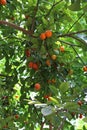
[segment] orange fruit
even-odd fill
[[[60,46],[59,50],[62,52],[66,51],[65,50],[64,46]]]
[[[48,38],[52,37],[52,31],[51,30],[47,30],[45,33],[46,37]]]
[[[38,70],[38,68],[39,68],[37,63],[33,63],[32,67],[34,70]]]
[[[50,100],[50,95],[45,95],[44,98],[48,100],[49,102]]]
[[[47,80],[47,83],[51,83],[51,80]]]
[[[28,19],[29,17],[29,15],[25,15],[25,19]]]
[[[29,62],[28,67],[31,68],[33,67],[33,62]]]
[[[17,99],[20,97],[17,95],[14,97]]]
[[[7,1],[5,0],[0,0],[0,4],[2,5],[6,5],[7,3]]]
[[[87,72],[87,66],[84,66],[83,68],[84,72]]]
[[[26,56],[29,57],[30,57],[30,51],[31,50],[27,49],[25,51]]]
[[[51,65],[50,60],[46,60],[46,65],[49,66]]]
[[[40,39],[43,40],[47,39],[46,38],[46,37],[45,33],[41,33],[40,35]]]
[[[82,101],[78,101],[78,103],[77,101],[78,105],[82,106],[81,105],[83,104]]]
[[[37,82],[34,86],[35,90],[40,90],[41,89],[41,85],[38,83]]]
[[[51,56],[52,61],[53,60],[56,60],[57,56],[55,54]]]
[[[83,116],[81,113],[79,116],[80,120]]]
[[[18,113],[17,115],[14,116],[17,120],[19,117]]]
[[[54,79],[50,80],[53,82],[51,83],[56,83],[56,80]]]

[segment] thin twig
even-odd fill
[[[49,16],[53,8],[61,2],[64,0],[61,0],[59,1],[52,5],[52,6],[46,15],[47,18],[48,14]]]
[[[73,35],[83,33],[87,32],[87,28],[86,30],[82,30],[80,31],[74,32],[63,34],[61,34],[57,36],[58,38],[61,37],[69,37]]]
[[[74,45],[69,43],[69,42],[64,41],[60,40],[59,41],[69,45],[71,46],[78,57],[82,63],[84,65],[85,65],[84,61],[82,59],[79,55],[75,48],[74,49]],[[77,45],[77,47],[81,47],[79,46]]]
[[[35,11],[34,16],[32,20],[31,32],[33,33],[34,32],[35,20],[36,15],[38,10],[39,0],[37,0],[37,3],[34,11],[34,13]]]
[[[77,55],[81,62],[82,62],[83,66],[85,65],[84,61],[82,59],[79,55],[75,48],[72,46],[72,47],[74,51]]]
[[[43,127],[45,122],[43,122],[42,121],[40,130],[43,130]]]
[[[52,130],[52,126],[51,121],[49,125],[49,130]]]
[[[68,34],[70,31],[75,25],[84,15],[86,13],[81,14],[81,15],[72,25],[67,32]]]
[[[61,40],[58,39],[58,41],[59,41],[71,46],[81,47],[81,46],[73,44],[72,44],[69,42],[68,42]]]
[[[64,117],[63,120],[57,130],[63,130],[64,123],[66,119],[66,117]]]
[[[5,74],[0,74],[1,77],[7,77],[11,78],[13,76],[3,75]]]

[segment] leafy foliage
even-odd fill
[[[75,126],[73,125],[72,120],[81,119],[85,122],[87,121],[87,104],[86,100],[87,90],[87,32],[87,13],[86,15],[87,7],[87,0],[80,1],[80,0],[43,0],[13,0],[7,0],[7,4],[5,5],[0,4],[0,55],[0,96],[1,100],[0,105],[0,129],[14,130],[18,130],[22,128],[29,130],[34,130],[51,129],[57,130],[61,129],[66,130],[74,130]],[[42,39],[40,36],[43,32],[46,37]],[[35,90],[35,85],[36,83],[41,86]],[[46,34],[47,29],[48,30],[52,31],[52,34]],[[83,130],[85,130],[87,126],[83,125]],[[82,103],[80,106],[77,101],[81,101]],[[56,58],[52,58],[54,54]],[[44,127],[47,125],[47,128]]]

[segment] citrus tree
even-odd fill
[[[21,129],[28,130],[66,130],[74,130],[75,126],[72,122],[72,120],[80,119],[84,122],[87,122],[87,101],[86,97],[87,91],[87,28],[87,0],[25,0],[0,0],[0,130],[17,130]],[[82,129],[86,130],[86,126],[84,124]]]

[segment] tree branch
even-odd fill
[[[35,38],[37,37],[35,36],[33,36],[31,32],[31,31],[23,29],[25,28],[20,27],[17,25],[13,23],[8,22],[3,20],[0,20],[0,24],[9,26],[13,28],[23,32],[24,34],[29,35]]]
[[[52,130],[52,126],[51,121],[49,125],[49,130]]]
[[[0,74],[0,77],[7,77],[11,78],[13,76],[3,75],[5,74]]]
[[[84,61],[82,59],[79,55],[75,48],[72,46],[72,47],[74,51],[77,55],[81,62],[82,62],[83,66],[85,65]]]
[[[66,119],[66,117],[64,117],[63,120],[60,125],[58,129],[56,130],[63,130],[63,126]]]
[[[34,31],[35,19],[36,15],[38,10],[39,0],[37,0],[37,2],[34,13],[34,16],[32,20],[31,32],[33,33]]]
[[[43,122],[42,121],[40,130],[43,130],[43,127],[45,122]]]
[[[65,44],[72,46],[81,47],[81,46],[73,44],[72,44],[69,42],[68,42],[61,40],[58,39],[58,41],[63,42]]]
[[[57,36],[58,38],[61,37],[71,37],[73,35],[83,33],[87,32],[87,28],[86,30],[82,30],[80,31],[74,32],[63,34],[61,34]]]
[[[72,25],[67,32],[68,34],[69,32],[78,21],[83,17],[85,13],[83,13]]]
[[[59,40],[59,41],[64,43],[70,45],[78,57],[82,63],[84,65],[85,65],[84,61],[82,59],[79,55],[75,48],[73,47],[76,46],[74,44],[70,44],[70,43],[65,41]],[[76,45],[77,47],[81,47],[77,45]]]

